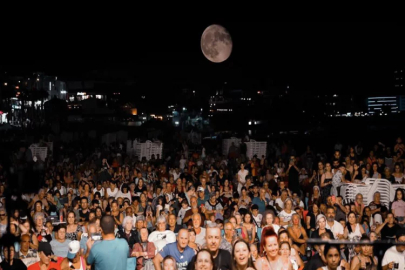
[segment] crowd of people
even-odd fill
[[[178,155],[163,159],[159,155],[148,160],[128,155],[118,145],[104,146],[88,156],[68,155],[50,158],[44,164],[44,171],[38,192],[15,195],[8,188],[12,179],[7,168],[0,167],[0,235],[2,243],[1,269],[81,269],[112,270],[116,269],[159,270],[212,270],[347,269],[405,269],[405,246],[395,242],[405,242],[405,212],[404,189],[398,187],[393,201],[386,205],[382,202],[378,190],[373,196],[373,201],[366,205],[360,192],[353,201],[348,201],[340,191],[343,184],[366,185],[366,178],[385,179],[394,184],[404,184],[405,146],[399,137],[391,149],[380,142],[366,152],[360,144],[344,149],[341,143],[336,144],[330,157],[314,153],[310,147],[300,156],[288,147],[270,150],[268,156],[248,158],[233,145],[229,155],[224,156],[204,148],[197,154],[179,150]],[[330,244],[329,240],[351,240],[353,245]],[[391,240],[384,245],[372,245],[375,240]],[[309,244],[308,239],[320,241]]]

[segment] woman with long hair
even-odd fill
[[[137,215],[141,215],[145,212],[148,205],[147,198],[145,194],[143,193],[141,193],[139,198],[140,202],[138,207],[138,211]]]
[[[189,233],[189,241],[188,246],[194,250],[196,254],[200,249],[201,247],[195,242],[196,238],[196,232],[193,228],[189,228],[191,229],[188,229]]]
[[[394,168],[394,172],[391,174],[394,176],[395,180],[396,183],[401,184],[405,184],[405,176],[403,172],[402,167],[400,163],[395,163]]]
[[[405,200],[404,202],[405,193],[403,189],[399,188],[398,188],[395,193],[394,201],[393,202],[391,208],[391,210],[395,217],[397,221],[398,225],[404,227],[405,223]]]
[[[351,181],[354,183],[360,183],[363,179],[361,172],[361,168],[357,162],[356,161],[353,165],[353,172]]]
[[[350,265],[343,260],[341,260],[340,250],[338,245],[332,245],[328,243],[325,245],[324,252],[324,257],[326,260],[326,266],[316,269],[319,270],[336,270],[349,269]]]
[[[289,243],[290,249],[290,253],[289,251],[290,257],[290,259],[295,262],[295,264],[299,266],[299,267],[304,266],[304,263],[299,255],[299,253],[300,251],[294,248],[292,243],[293,243],[291,238],[287,230],[281,230],[278,235],[278,239],[280,243],[285,242]]]
[[[142,178],[141,177],[138,181],[138,183],[135,188],[135,192],[139,197],[145,190],[146,192],[146,185],[145,187],[144,182]]]
[[[211,270],[216,269],[215,264],[214,258],[213,257],[209,250],[205,249],[201,249],[195,256],[195,262],[194,269],[197,270]]]
[[[177,264],[175,258],[169,255],[165,257],[162,262],[163,270],[177,270]]]
[[[315,204],[320,204],[322,201],[320,190],[319,186],[314,186],[313,188],[312,195],[309,201],[308,202],[308,207],[309,207],[314,204],[317,203]]]
[[[33,217],[38,213],[42,213],[45,217],[45,219],[48,215],[44,209],[43,211],[43,204],[41,200],[39,200],[35,202],[33,209],[33,211],[31,211],[31,217]]]
[[[257,246],[257,244],[251,244],[250,246],[251,256],[253,263],[260,258]]]
[[[279,249],[278,238],[274,231],[272,227],[266,227],[263,231],[262,237],[260,245],[260,253],[264,255],[256,261],[255,264],[256,269],[266,270],[279,269],[283,269],[284,265],[280,255],[279,254]],[[286,269],[292,270],[293,268],[291,262],[289,262]]]
[[[116,225],[118,226],[122,225],[123,219],[123,213],[120,212],[118,207],[118,203],[115,199],[111,204],[111,215],[114,219]]]
[[[293,247],[297,250],[299,250],[300,254],[305,254],[306,250],[306,241],[308,238],[305,229],[301,226],[300,217],[298,214],[293,214],[292,219],[292,226],[287,229],[288,232],[292,240]]]
[[[239,239],[234,244],[232,250],[232,269],[235,270],[239,270],[256,269],[250,255],[251,251],[249,244],[244,241],[245,240]]]
[[[372,254],[373,246],[369,243],[362,243],[360,246],[360,253],[352,258],[350,265],[351,265],[351,269],[376,269],[378,262],[378,260],[372,256]],[[370,238],[366,236],[362,236],[361,239],[362,242],[370,242]]]
[[[241,190],[241,195],[239,199],[238,206],[239,208],[243,208],[247,209],[251,203],[251,199],[249,195],[246,187],[242,187]]]
[[[279,248],[280,250],[280,255],[282,259],[283,263],[283,265],[287,265],[290,262],[292,265],[294,270],[298,270],[298,265],[295,261],[290,258],[291,251],[291,247],[289,242],[280,242]]]
[[[261,227],[264,228],[270,226],[272,226],[277,235],[280,228],[280,226],[274,223],[275,219],[274,213],[271,211],[267,210],[263,215],[262,221],[261,223]]]
[[[334,235],[333,235],[332,231],[326,228],[327,220],[325,216],[321,214],[317,216],[316,223],[317,229],[311,233],[311,238],[314,239],[321,239],[321,235],[324,233],[328,233],[330,237],[330,239],[334,239]],[[315,250],[319,250],[319,246],[317,245],[315,245]]]
[[[365,233],[363,227],[358,223],[357,222],[356,215],[355,213],[351,211],[348,215],[348,221],[344,230],[344,237],[345,239],[349,239],[351,241],[356,241],[360,240],[362,235]],[[354,245],[348,245],[349,253],[349,263],[354,256],[355,256]]]
[[[238,224],[238,219],[234,216],[232,216],[229,220],[229,221],[232,225],[235,231],[236,238],[237,237],[241,237],[242,239],[246,239],[247,235],[247,232],[245,227],[243,227],[239,222]],[[240,218],[241,217],[239,213],[236,214],[238,214]]]
[[[66,239],[68,239],[72,241],[76,240],[80,241],[82,233],[82,229],[80,225],[77,224],[76,219],[76,215],[74,211],[69,211],[67,215],[67,218]]]
[[[243,220],[243,224],[242,226],[246,228],[247,234],[247,238],[245,239],[249,244],[253,244],[255,242],[256,234],[256,227],[253,223],[253,218],[250,212],[248,212],[244,215]]]
[[[326,204],[327,202],[327,197],[331,195],[332,181],[333,176],[332,172],[332,168],[330,163],[326,163],[325,167],[325,171],[321,178],[321,185],[320,183],[321,190],[321,194],[322,202]]]
[[[123,184],[121,187],[121,189],[116,196],[116,198],[119,198],[120,197],[124,199],[126,198],[129,199],[130,204],[132,200],[131,192],[130,194],[129,186],[127,184]]]
[[[249,173],[249,171],[245,169],[245,164],[243,163],[240,164],[240,169],[237,174],[237,179],[238,185],[237,190],[239,194],[241,194],[242,186],[243,188],[246,182],[246,177]]]
[[[371,178],[374,178],[381,179],[381,175],[378,171],[378,164],[377,162],[373,162],[372,165],[372,166],[371,170],[369,174]]]
[[[316,222],[317,216],[321,214],[320,209],[318,204],[315,203],[309,207],[309,210],[305,220],[305,227],[307,235],[310,236],[313,231],[315,231],[316,227]]]

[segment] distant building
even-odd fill
[[[380,96],[376,97],[368,97],[367,100],[368,113],[372,115],[374,114],[378,114],[383,115],[390,113],[398,113],[400,110],[400,103],[401,97],[399,96]]]

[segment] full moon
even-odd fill
[[[219,25],[211,25],[206,28],[202,35],[201,40],[201,48],[204,55],[207,59],[215,63],[219,63],[224,61],[228,59],[232,51],[233,43],[230,35],[228,31],[223,27]]]

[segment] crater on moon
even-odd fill
[[[233,43],[230,35],[228,31],[223,27],[219,25],[211,25],[206,28],[202,35],[201,40],[201,48],[204,55],[207,59],[215,63],[219,63],[224,61],[228,59],[232,51]]]

